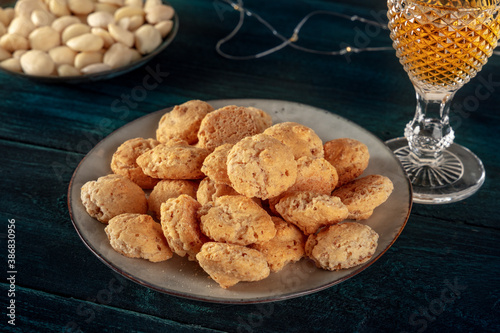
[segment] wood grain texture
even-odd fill
[[[486,182],[477,194],[459,203],[436,206],[414,205],[406,229],[388,252],[364,272],[341,284],[311,295],[274,303],[255,305],[214,304],[184,299],[156,292],[119,276],[97,259],[80,240],[69,218],[66,193],[73,170],[89,150],[114,130],[143,115],[193,99],[262,98],[290,100],[323,108],[356,122],[383,140],[401,136],[405,125],[413,115],[415,104],[413,89],[393,51],[351,54],[347,57],[311,54],[288,48],[258,60],[232,61],[221,57],[214,51],[217,41],[228,34],[236,23],[237,14],[217,0],[171,0],[181,19],[179,34],[171,46],[145,66],[111,80],[74,85],[52,84],[16,79],[0,72],[0,262],[7,261],[7,219],[16,219],[18,326],[14,330],[2,315],[0,331],[27,332],[146,332],[219,332],[500,332],[500,231],[498,220],[500,167],[500,112],[500,56],[494,56],[479,75],[456,94],[451,117],[456,133],[456,141],[474,151],[483,161],[487,174]],[[246,0],[245,4],[268,20],[287,37],[303,15],[313,10],[333,10],[377,19],[386,1],[282,1]],[[368,30],[364,24],[319,15],[304,27],[298,44],[323,50],[336,50],[344,42],[350,45],[391,46],[387,31]],[[276,45],[276,40],[252,18],[248,18],[238,38],[223,46],[225,51],[234,54],[249,54]],[[5,310],[9,286],[5,279],[0,282],[0,303]],[[162,73],[153,89],[145,90],[143,80],[151,80],[154,71]]]

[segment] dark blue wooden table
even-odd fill
[[[493,56],[480,74],[457,93],[451,119],[456,132],[456,142],[469,148],[482,158],[488,177],[479,192],[462,202],[437,206],[414,205],[408,222],[402,234],[386,254],[369,268],[348,281],[314,294],[279,302],[243,305],[205,303],[156,292],[117,275],[90,252],[78,237],[68,214],[67,190],[73,171],[88,151],[114,130],[141,116],[191,99],[264,98],[288,100],[320,107],[356,122],[383,140],[401,136],[405,125],[413,115],[415,103],[413,89],[393,51],[350,53],[338,56],[309,53],[289,47],[259,59],[231,60],[220,56],[215,49],[217,42],[231,31],[238,22],[238,12],[220,0],[171,0],[180,17],[180,30],[171,46],[145,66],[110,80],[77,84],[50,84],[16,78],[0,72],[0,266],[4,277],[0,283],[0,331],[33,332],[313,332],[500,332],[500,189],[500,138],[500,56]],[[246,0],[245,6],[267,20],[287,38],[302,17],[315,10],[324,10],[364,17],[376,21],[383,19],[384,1],[338,0],[278,1]],[[304,27],[296,44],[319,50],[337,50],[348,45],[359,48],[391,46],[387,30],[328,15],[313,17]],[[261,52],[281,43],[253,17],[247,17],[240,33],[221,48],[229,55],[246,55]],[[15,274],[8,273],[8,238],[11,225],[15,225]],[[8,324],[11,300],[15,300],[15,326]],[[144,80],[149,74],[155,81],[145,89]]]

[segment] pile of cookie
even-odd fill
[[[90,215],[103,223],[112,248],[127,257],[148,259],[153,262],[168,260],[175,254],[199,263],[205,272],[223,288],[228,288],[241,281],[258,281],[307,256],[320,268],[330,270],[350,268],[368,261],[375,254],[379,235],[367,225],[356,221],[369,218],[376,207],[385,202],[393,190],[391,179],[381,175],[371,175],[360,177],[368,165],[370,156],[366,145],[354,139],[340,138],[324,143],[312,129],[295,122],[272,123],[271,115],[257,108],[229,105],[216,110],[205,101],[193,100],[177,106],[162,116],[154,138],[133,138],[120,145],[112,156],[111,167],[113,173],[88,182],[81,188],[81,201]]]

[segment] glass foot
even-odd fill
[[[408,175],[413,187],[413,200],[415,203],[430,204],[439,204],[450,203],[462,200],[475,193],[481,186],[485,179],[485,171],[482,163],[476,155],[464,147],[453,143],[443,154],[441,162],[437,165],[416,165],[411,157],[406,138],[402,137],[386,141],[386,145],[391,149],[401,162]]]

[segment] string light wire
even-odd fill
[[[357,21],[386,30],[390,30],[387,25],[355,15],[350,16],[345,14],[329,11],[320,10],[314,11],[305,16],[294,28],[292,36],[288,38],[279,33],[271,24],[256,13],[249,10],[244,7],[243,0],[237,0],[237,3],[227,0],[221,0],[229,5],[235,10],[239,12],[239,21],[233,30],[225,37],[219,40],[216,45],[216,50],[220,56],[233,60],[248,60],[261,58],[278,51],[288,46],[304,52],[325,55],[344,55],[350,53],[372,52],[393,50],[393,46],[385,47],[367,47],[359,48],[351,46],[345,43],[346,47],[335,51],[324,51],[307,48],[296,44],[299,39],[299,35],[302,28],[312,17],[319,15],[328,15],[352,21]],[[244,24],[245,16],[254,17],[272,33],[277,38],[282,41],[281,43],[265,51],[251,55],[243,56],[235,56],[222,51],[222,46],[234,38],[240,30]],[[500,51],[494,51],[493,54],[500,55]]]
[[[300,29],[313,17],[319,15],[326,15],[333,16],[353,21],[358,21],[370,25],[376,26],[387,31],[388,29],[387,25],[355,15],[351,16],[345,14],[329,11],[320,10],[311,12],[300,21],[293,30],[292,36],[288,38],[279,33],[271,24],[256,13],[245,8],[242,0],[237,0],[237,3],[227,0],[221,0],[230,5],[234,10],[239,11],[239,21],[233,30],[225,37],[219,40],[216,45],[216,50],[220,56],[233,60],[244,60],[257,59],[271,54],[289,46],[304,52],[325,55],[344,55],[348,53],[358,53],[368,51],[382,51],[393,50],[393,47],[369,47],[359,48],[350,46],[345,42],[346,47],[335,51],[324,51],[307,48],[296,44],[299,39]],[[256,19],[262,24],[277,38],[282,41],[281,43],[265,51],[251,55],[243,56],[235,56],[222,51],[221,47],[235,37],[244,24],[245,16],[257,18]]]

